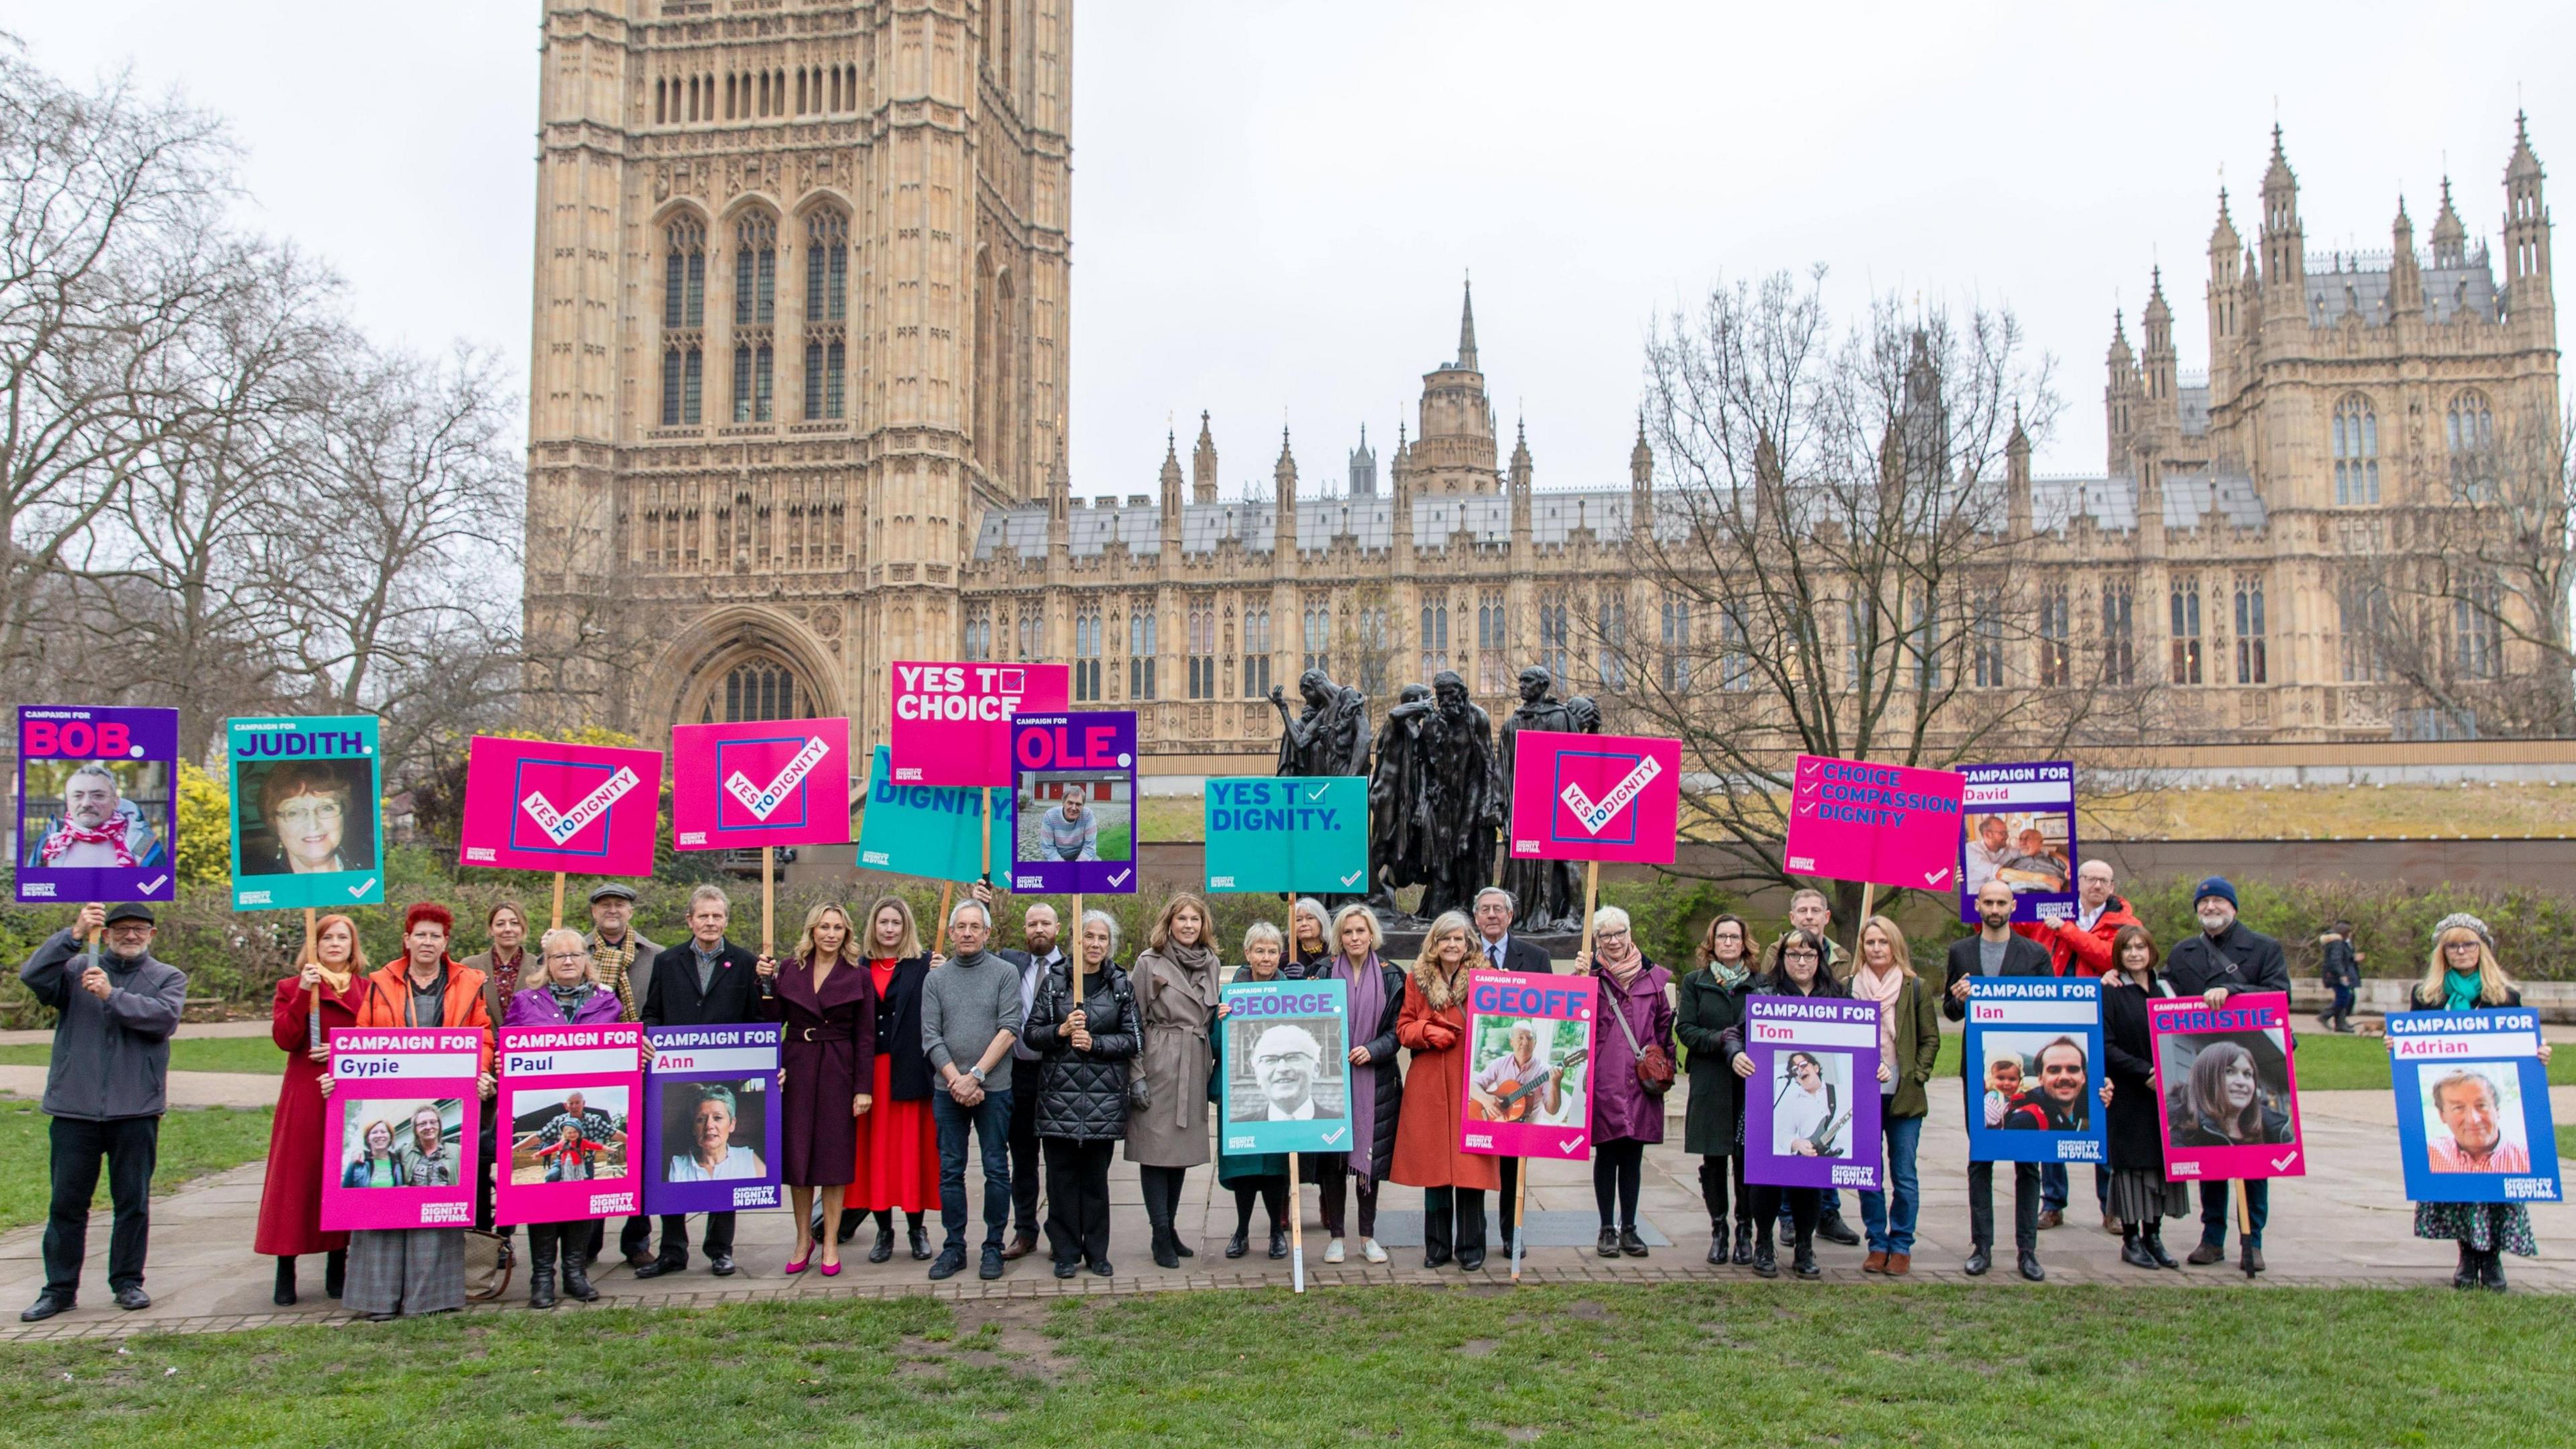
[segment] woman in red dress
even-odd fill
[[[904,1211],[911,1257],[925,1261],[932,1256],[926,1241],[926,1219],[937,1201],[939,1170],[936,1133],[930,1106],[932,1079],[921,1031],[921,995],[929,965],[912,912],[902,897],[889,893],[869,908],[864,948],[876,1005],[875,1055],[867,1093],[874,1105],[856,1121],[856,1178],[845,1191],[841,1232],[853,1236],[863,1216],[873,1212],[878,1230],[868,1261],[882,1264],[893,1256],[893,1210]]]
[[[327,1111],[318,1084],[324,1074],[330,1029],[355,1026],[368,967],[351,918],[333,913],[318,921],[314,945],[305,952],[297,973],[276,983],[271,1035],[287,1058],[275,1113],[254,1245],[256,1253],[277,1257],[274,1301],[281,1306],[297,1303],[296,1260],[300,1254],[326,1253],[325,1292],[334,1299],[340,1295],[346,1260],[347,1232],[322,1232],[319,1222]]]

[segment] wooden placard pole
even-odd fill
[[[1305,1268],[1302,1249],[1302,1196],[1299,1186],[1298,1154],[1292,1151],[1287,1154],[1288,1202],[1291,1233],[1292,1292],[1302,1294],[1305,1290]]]
[[[298,971],[306,962],[318,962],[317,911],[312,907],[306,907],[303,912],[305,932],[303,949],[297,960]],[[319,1014],[319,983],[308,989],[308,1040],[311,1047],[317,1049],[323,1047],[322,1030]]]
[[[1851,949],[1852,969],[1857,970],[1862,957],[1861,935],[1874,911],[1875,883],[1865,883],[1857,920],[1854,925]],[[1820,963],[1820,970],[1830,971],[1829,963]]]
[[[2250,1237],[2252,1231],[2248,1207],[2246,1181],[2240,1178],[2231,1180],[2230,1187],[2237,1219],[2240,1240]],[[2249,1265],[2246,1269],[2246,1276],[2250,1279],[2255,1275]],[[2247,1262],[2240,1251],[2240,1264]]]
[[[1083,912],[1083,894],[1075,893],[1071,898],[1071,920],[1068,924],[1072,946],[1068,956],[1075,1009],[1080,1010],[1083,1004]],[[1108,963],[1104,959],[1104,970]]]
[[[775,883],[774,846],[763,844],[762,852],[762,956],[774,956],[774,887]]]
[[[934,956],[944,955],[945,936],[954,887],[954,882],[943,882],[937,911],[938,919],[936,924],[933,951]]]
[[[567,872],[557,870],[553,875],[550,929],[560,929],[564,923],[564,912]]]

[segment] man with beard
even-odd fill
[[[1488,714],[1472,702],[1461,675],[1443,669],[1433,679],[1434,709],[1426,716],[1421,744],[1427,767],[1422,784],[1423,811],[1431,833],[1430,878],[1418,911],[1432,919],[1447,911],[1469,912],[1475,893],[1491,881],[1496,829],[1504,823],[1503,800]]]
[[[92,762],[80,765],[66,778],[63,788],[63,814],[58,828],[41,837],[27,864],[50,869],[150,868],[165,859],[164,849],[141,816],[123,803],[116,778],[104,765]]]
[[[2235,888],[2223,876],[2204,879],[2194,890],[2194,912],[2201,931],[2177,943],[2166,960],[2165,981],[2177,996],[2200,996],[2211,1010],[2218,1010],[2236,993],[2289,993],[2291,984],[2281,943],[2240,923]],[[2231,1189],[2227,1180],[2202,1180],[2199,1185],[2203,1239],[2185,1260],[2202,1267],[2222,1260]],[[2240,1267],[2250,1276],[2264,1271],[2261,1243],[2268,1217],[2268,1179],[2244,1181],[2244,1221],[2239,1224]]]
[[[1299,688],[1305,707],[1301,715],[1291,717],[1284,692],[1274,685],[1268,696],[1281,715],[1283,728],[1276,774],[1286,777],[1357,776],[1365,772],[1369,755],[1369,732],[1364,709],[1365,699],[1357,690],[1337,686],[1322,669],[1307,669],[1300,677]]]
[[[2087,1063],[2081,1043],[2062,1036],[2044,1047],[2038,1055],[2038,1086],[2017,1099],[2007,1112],[2001,1125],[2004,1130],[2029,1130],[2066,1133],[2083,1132],[2086,1127]]]
[[[1503,885],[1522,904],[1518,927],[1531,932],[1567,931],[1580,928],[1580,895],[1574,863],[1565,861],[1507,858],[1503,867]],[[1587,722],[1570,702],[1548,698],[1555,679],[1546,667],[1531,665],[1519,674],[1520,704],[1500,727],[1499,777],[1506,787],[1515,779],[1517,738],[1523,729],[1563,733],[1593,733],[1598,731],[1597,712]]]
[[[58,1012],[42,1110],[49,1119],[51,1200],[42,1248],[46,1284],[21,1321],[37,1322],[74,1307],[85,1257],[86,1231],[102,1159],[106,1163],[113,1213],[107,1276],[116,1305],[130,1311],[150,1306],[142,1284],[148,1232],[148,1200],[168,1071],[169,1038],[180,1021],[188,978],[150,953],[156,924],[149,908],[128,903],[109,909],[93,904],[83,907],[73,928],[54,933],[21,968],[21,980],[37,1002]],[[80,941],[103,934],[106,951],[81,952]]]
[[[1990,879],[1977,890],[1975,900],[1981,929],[1974,936],[1951,943],[1947,954],[1943,1014],[1953,1021],[1964,1021],[1971,976],[2053,976],[2047,950],[2013,930],[2014,896],[2007,884]],[[2040,1282],[2046,1275],[2035,1253],[2039,1228],[2041,1176],[2038,1163],[2014,1163],[2014,1230],[2018,1271],[2027,1279]],[[1971,1160],[1968,1173],[1972,1250],[1963,1271],[1979,1277],[1990,1269],[1994,1230],[1994,1163]],[[1970,1082],[1965,1097],[1972,1117],[1978,1110],[1979,1093]],[[1962,1073],[1964,1082],[1970,1065],[1963,1058]]]

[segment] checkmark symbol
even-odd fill
[[[2276,1172],[2283,1171],[2290,1165],[2297,1160],[2299,1153],[2295,1150],[2281,1158],[2272,1160],[2271,1165]]]
[[[1800,787],[1801,793],[1813,793],[1820,788],[1820,782],[1810,782]]]
[[[147,896],[158,889],[168,881],[169,877],[165,874],[143,883],[139,886],[139,893]]]
[[[1311,801],[1319,801],[1323,798],[1329,787],[1328,785],[1319,785],[1310,792],[1307,798]]]
[[[1558,1145],[1561,1152],[1572,1152],[1584,1142],[1584,1134],[1577,1134],[1575,1136],[1562,1140]]]
[[[1109,885],[1113,887],[1123,886],[1132,875],[1132,870],[1123,870],[1107,878]]]
[[[818,736],[809,738],[796,754],[766,786],[757,786],[739,770],[729,774],[722,788],[757,819],[764,822],[815,766],[828,756],[828,745]]]
[[[555,846],[563,846],[594,820],[603,816],[616,801],[641,783],[633,768],[621,765],[600,785],[587,794],[568,811],[558,811],[541,791],[533,790],[519,803]]]
[[[1801,802],[1798,807],[1797,813],[1801,815],[1812,816],[1816,813],[1816,802]]]
[[[1950,874],[1950,868],[1946,867],[1939,870],[1925,873],[1924,878],[1928,886],[1936,888],[1940,886]]]
[[[1323,1140],[1329,1145],[1336,1143],[1343,1137],[1345,1129],[1335,1128],[1324,1136]]]
[[[1598,835],[1604,826],[1634,802],[1646,786],[1662,773],[1660,762],[1653,756],[1641,757],[1601,801],[1593,801],[1575,782],[1568,782],[1558,797],[1574,814],[1578,823],[1589,834]]]
[[[1819,771],[1822,761],[1810,758],[1802,761],[1800,767],[1800,775],[1813,775]]]
[[[1340,878],[1342,884],[1348,887],[1356,885],[1365,873],[1365,866]]]
[[[349,888],[349,892],[353,898],[361,898],[377,884],[375,878],[370,877],[358,884]]]

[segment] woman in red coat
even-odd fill
[[[341,1294],[348,1234],[319,1230],[326,1112],[318,1086],[328,1059],[328,1032],[335,1027],[355,1027],[367,966],[352,919],[335,913],[319,919],[314,943],[294,974],[276,983],[273,1006],[273,1040],[288,1054],[274,1117],[254,1246],[257,1253],[278,1257],[274,1301],[281,1306],[297,1303],[296,1260],[300,1254],[326,1253],[325,1292],[335,1299]]]
[[[1469,948],[1470,921],[1454,910],[1435,920],[1409,976],[1397,1029],[1398,1042],[1411,1053],[1389,1177],[1393,1182],[1425,1188],[1425,1268],[1438,1268],[1454,1257],[1463,1271],[1478,1272],[1485,1259],[1485,1195],[1499,1188],[1497,1158],[1462,1151],[1459,1146],[1467,1101],[1465,1061],[1468,1052],[1466,1004],[1469,977],[1477,955]]]
[[[782,1021],[782,1176],[790,1191],[798,1244],[784,1272],[802,1273],[819,1243],[824,1277],[839,1273],[838,1232],[846,1188],[857,1178],[856,1138],[850,1123],[865,1118],[872,1104],[877,1005],[872,979],[847,915],[840,906],[826,903],[809,910],[797,951],[780,973],[767,1009]],[[810,1216],[818,1189],[822,1203],[819,1222]]]

